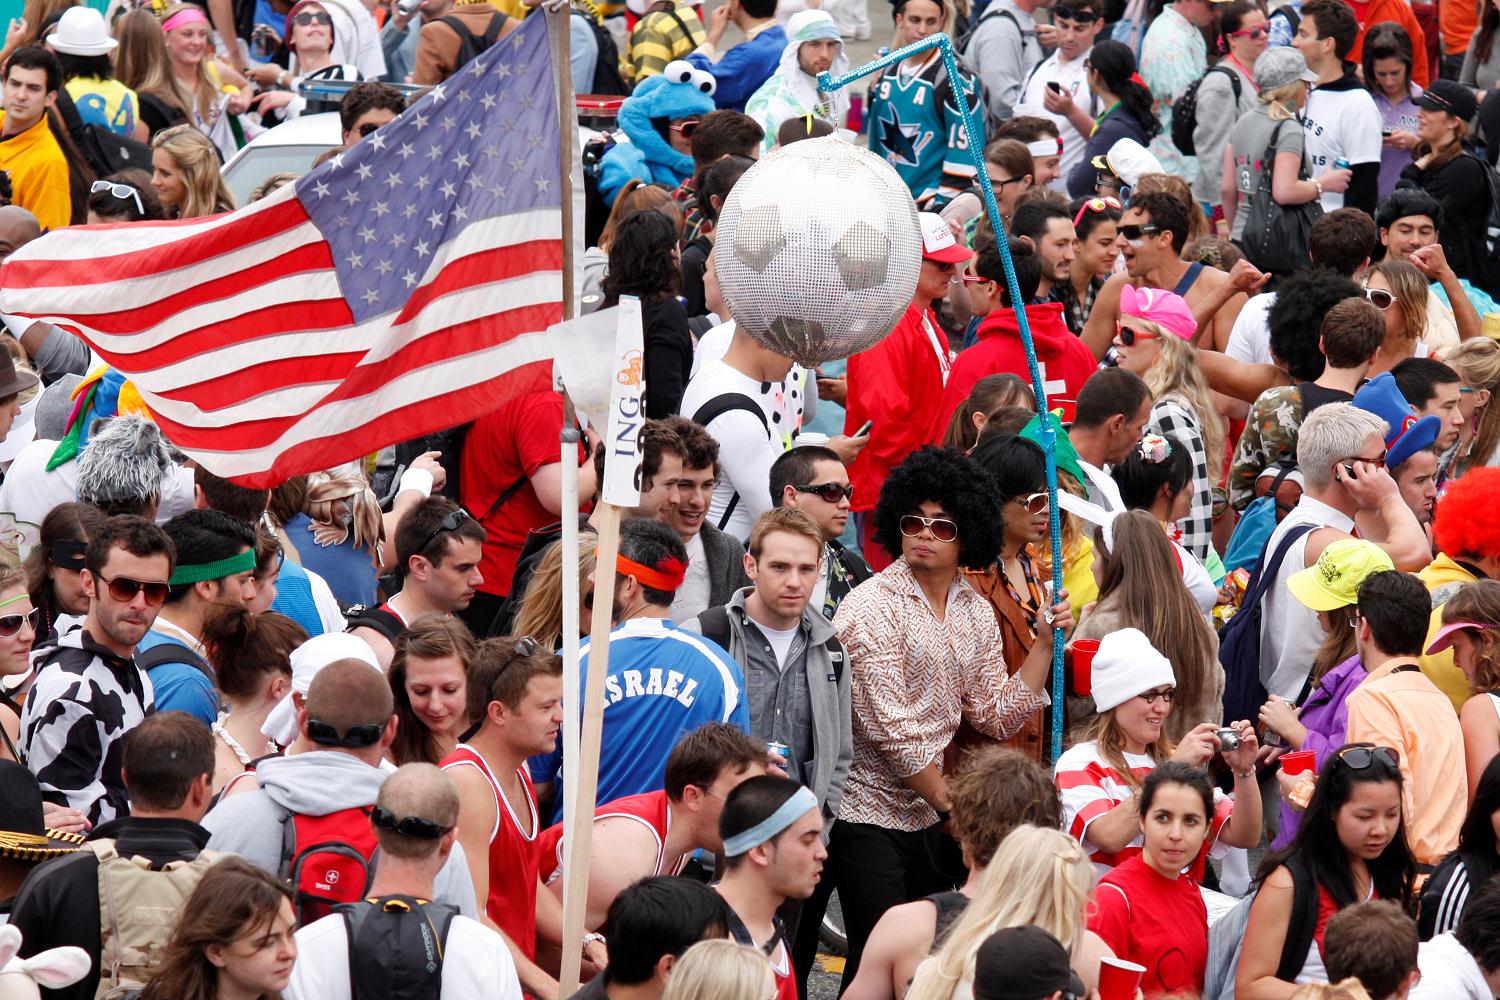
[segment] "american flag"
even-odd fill
[[[253,488],[271,488],[293,475],[328,468],[395,443],[475,419],[516,393],[548,386],[551,366],[545,330],[562,319],[563,239],[563,185],[559,143],[574,140],[571,116],[560,123],[546,19],[540,12],[376,133],[280,191],[237,211],[204,219],[59,230],[27,245],[0,268],[0,314],[45,321],[82,335],[107,363],[130,375],[169,440],[210,470]]]

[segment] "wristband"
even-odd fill
[[[1232,771],[1233,774],[1236,779],[1252,779],[1255,775],[1255,771],[1253,768],[1246,771]]]
[[[1315,178],[1311,180],[1314,183],[1315,189],[1319,198],[1324,194],[1323,189],[1319,180]]]
[[[428,470],[417,468],[409,468],[402,475],[397,492],[399,493],[411,490],[419,492],[425,497],[431,497],[434,481],[433,475]]]
[[[586,950],[589,945],[596,942],[607,946],[607,942],[605,937],[602,933],[596,932],[588,932],[583,935],[581,939],[581,948]]]

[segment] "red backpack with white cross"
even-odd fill
[[[289,814],[283,824],[282,858],[279,875],[292,886],[298,926],[304,926],[332,913],[338,904],[356,902],[366,897],[373,879],[377,841],[370,817],[372,806],[362,806],[341,810],[322,816]]]

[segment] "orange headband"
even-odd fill
[[[641,585],[661,591],[675,591],[683,584],[688,563],[671,558],[664,559],[659,567],[654,568],[630,559],[621,554],[616,555],[616,572],[623,575],[634,576]],[[597,560],[598,552],[596,547],[595,554]]]

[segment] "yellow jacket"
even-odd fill
[[[71,206],[68,165],[44,115],[37,123],[19,134],[0,141],[0,169],[9,173],[13,191],[13,203],[32,212],[45,231],[69,226],[71,219]],[[0,128],[3,128],[4,113],[0,110]]]
[[[1432,610],[1427,641],[1429,644],[1442,625],[1442,607],[1462,585],[1477,581],[1477,577],[1445,554],[1440,554],[1417,574],[1432,596]],[[1425,655],[1420,658],[1421,671],[1450,699],[1456,712],[1473,693],[1466,678],[1454,664],[1451,648],[1434,655]]]

